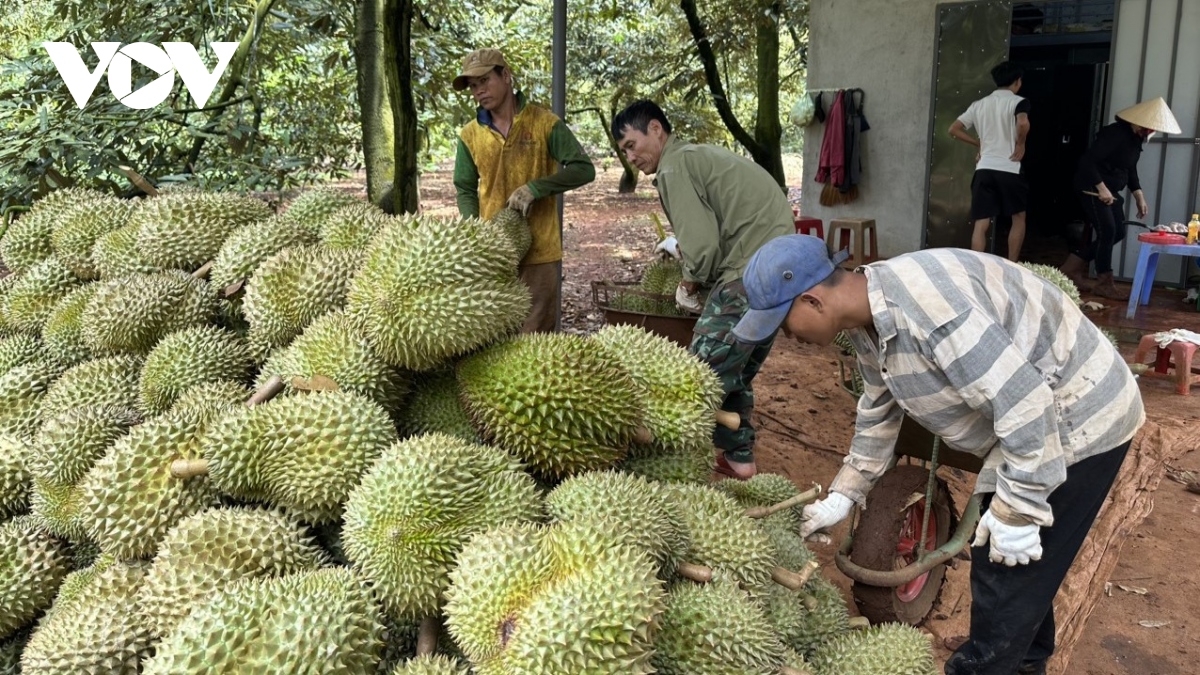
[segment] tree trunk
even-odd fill
[[[629,163],[612,133],[609,118],[600,107],[591,107],[570,111],[570,114],[575,114],[592,111],[598,116],[605,135],[609,142],[611,148],[615,153],[623,169],[623,173],[618,186],[618,193],[623,194],[629,194],[635,191],[639,178],[639,171]]]
[[[387,27],[385,23],[385,0],[358,0],[354,45],[357,74],[357,88],[362,121],[364,157],[369,201],[385,210],[391,211],[391,189],[395,173],[394,126],[390,99],[388,92]]]
[[[775,179],[782,188],[786,185],[781,153],[782,128],[779,107],[779,21],[782,8],[778,0],[763,3],[758,15],[756,34],[757,78],[757,114],[755,128],[755,138],[757,142],[757,151],[751,150],[755,162],[764,167]]]
[[[414,0],[386,0],[385,22],[388,28],[388,89],[394,126],[394,156],[395,178],[393,186],[393,213],[415,213],[419,205],[419,196],[417,183],[417,154],[419,149],[417,112],[412,87],[411,46],[411,32],[414,13]]]

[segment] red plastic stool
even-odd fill
[[[1198,345],[1188,342],[1174,341],[1165,348],[1159,347],[1153,335],[1142,336],[1133,361],[1139,364],[1152,365],[1154,369],[1145,371],[1142,376],[1147,378],[1173,380],[1178,394],[1188,396],[1192,385],[1200,384],[1200,376],[1192,365]],[[1156,358],[1152,364],[1145,361],[1153,349]],[[1169,371],[1173,368],[1174,372]]]
[[[823,221],[820,219],[804,217],[797,217],[794,221],[796,233],[801,234],[813,234],[814,230],[816,236],[822,239],[825,238],[823,226]]]

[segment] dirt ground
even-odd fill
[[[1125,547],[1111,582],[1113,590],[1098,605],[1066,671],[1083,675],[1180,675],[1196,672],[1195,664],[1200,655],[1200,576],[1195,573],[1200,554],[1200,495],[1189,493],[1178,482],[1163,480],[1155,497],[1155,508]],[[826,487],[839,468],[853,431],[854,402],[837,384],[838,368],[834,349],[780,341],[756,381],[758,438],[757,453],[760,470],[782,473],[802,487],[814,482]],[[653,254],[656,237],[651,215],[656,212],[667,226],[652,185],[644,177],[635,195],[618,195],[616,189],[619,170],[598,170],[596,182],[569,194],[565,205],[563,329],[587,333],[604,325],[604,315],[592,303],[591,280],[635,281]],[[966,634],[969,624],[969,561],[954,560],[939,600],[924,627],[934,634],[940,661],[950,656],[941,639]],[[1200,422],[1200,396],[1179,397],[1163,383],[1143,382],[1144,399],[1150,416],[1176,416]],[[423,209],[434,215],[456,214],[448,171],[423,175],[421,188]],[[960,509],[971,492],[973,476],[953,469],[941,469]],[[817,546],[825,574],[841,586],[849,602],[851,584],[832,564],[834,545]],[[1192,452],[1178,460],[1176,468],[1200,472],[1200,453]],[[845,525],[832,532],[837,543],[845,534]],[[1158,627],[1144,627],[1141,622],[1168,622]]]

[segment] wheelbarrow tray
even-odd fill
[[[593,301],[597,308],[602,309],[607,325],[631,325],[641,327],[652,333],[665,337],[685,348],[690,347],[696,322],[698,317],[694,315],[672,316],[616,308],[612,306],[616,298],[622,295],[634,295],[657,301],[674,302],[674,296],[650,293],[640,289],[635,282],[593,281],[592,286]]]

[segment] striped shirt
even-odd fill
[[[847,332],[856,349],[865,390],[858,403],[855,435],[846,462],[829,488],[864,504],[868,489],[895,461],[893,448],[905,413],[953,448],[985,458],[975,492],[995,492],[1017,516],[1046,527],[1054,522],[1047,498],[1066,478],[1067,466],[1115,448],[1131,439],[1145,419],[1139,388],[1123,359],[1099,329],[1055,286],[1020,266],[994,256],[958,249],[936,249],[916,252],[864,267],[875,334],[864,327]]]

